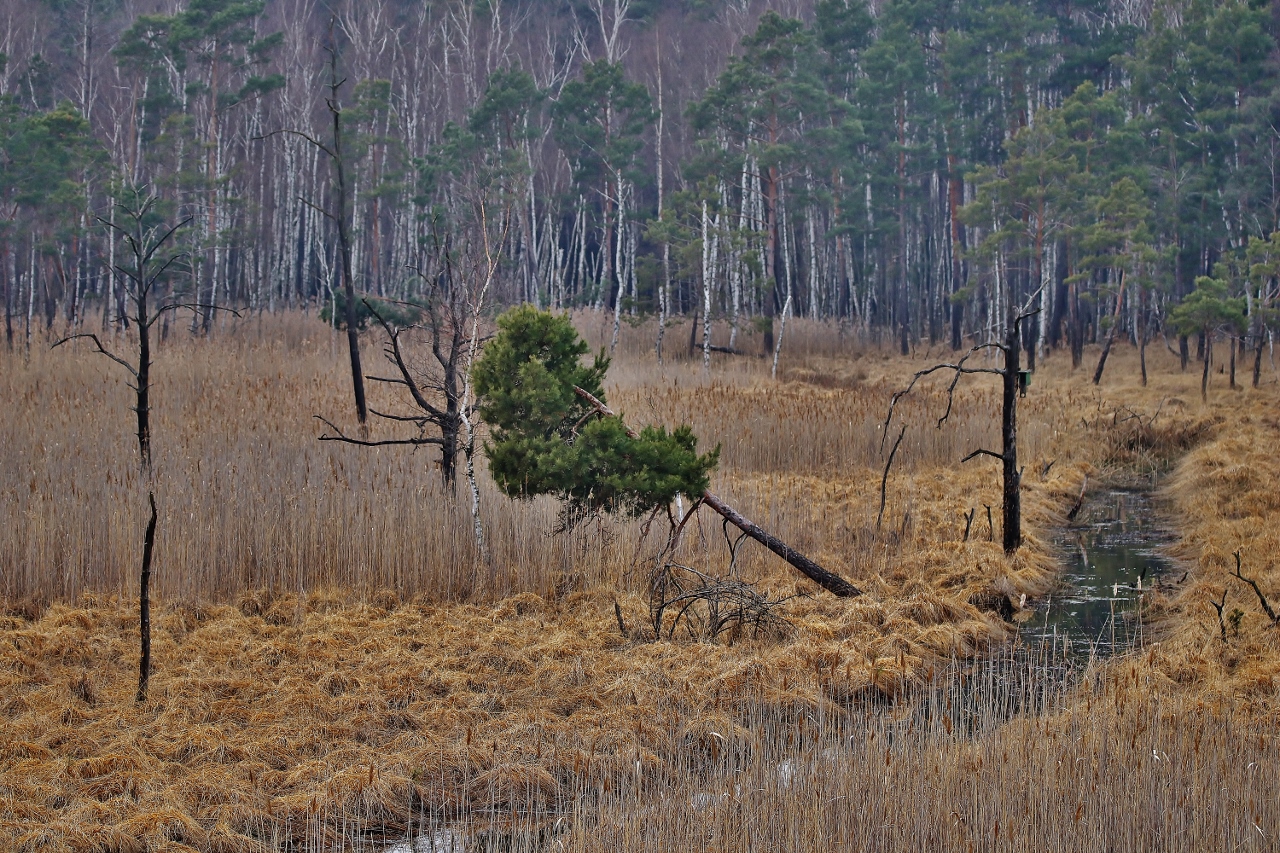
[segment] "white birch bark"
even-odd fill
[[[711,326],[710,322],[711,294],[710,242],[708,208],[704,199],[701,210],[702,261],[703,319],[703,373],[709,373],[710,359],[710,338]]]

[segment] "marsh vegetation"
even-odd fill
[[[484,849],[811,849],[830,843],[896,851],[934,846],[1080,850],[1230,844],[1265,850],[1280,828],[1275,801],[1277,635],[1249,586],[1232,577],[1234,550],[1266,593],[1280,588],[1275,562],[1275,384],[1238,392],[1211,386],[1208,406],[1173,354],[1149,353],[1150,384],[1138,384],[1137,353],[1120,346],[1100,388],[1059,357],[1043,362],[1021,407],[1025,544],[1011,556],[1001,546],[998,471],[960,458],[999,435],[995,382],[962,385],[947,425],[934,426],[947,385],[922,386],[899,405],[908,430],[887,481],[884,520],[877,526],[884,457],[880,433],[888,398],[933,355],[894,356],[822,325],[796,321],[775,381],[767,358],[653,359],[650,328],[625,326],[604,390],[635,425],[687,423],[722,455],[711,486],[755,519],[865,590],[854,600],[827,595],[757,545],[740,547],[733,576],[786,603],[769,631],[700,636],[695,620],[659,641],[636,630],[648,616],[647,559],[659,546],[636,522],[605,516],[561,534],[556,500],[511,501],[479,470],[488,555],[477,551],[465,496],[446,484],[433,453],[404,447],[359,448],[319,442],[314,413],[349,410],[342,340],[312,317],[246,317],[212,340],[162,342],[154,371],[154,487],[160,512],[153,584],[153,672],[148,700],[136,703],[137,555],[146,517],[125,388],[93,352],[2,355],[4,397],[19,402],[3,429],[0,662],[0,838],[17,850],[369,850],[410,842]],[[1151,481],[1153,472],[1177,539],[1169,550],[1178,567],[1142,590],[1143,633],[1116,659],[1022,639],[1006,617],[1045,603],[1060,579],[1054,540],[1085,482]],[[700,512],[681,541],[681,561],[715,576],[729,572],[730,547],[717,516]],[[608,342],[609,315],[581,313],[575,321],[589,343]],[[1223,632],[1210,601],[1226,600]]]
[[[6,1],[0,5],[0,599],[0,850],[117,853],[691,849],[1275,849],[1280,662],[1280,430],[1274,345],[1280,278],[1280,16],[1265,4],[1230,0],[875,0],[326,0]],[[1139,485],[1161,508],[1167,569],[1142,575],[1124,555],[1108,580],[1091,541],[1079,572],[1060,546],[1090,526],[1100,496]],[[562,329],[562,344],[517,351],[501,338],[515,310]],[[1106,616],[1079,635],[1052,620],[1069,595],[1105,599]]]

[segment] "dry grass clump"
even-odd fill
[[[806,643],[721,646],[667,642],[627,643],[617,632],[604,593],[577,593],[557,602],[524,595],[493,608],[415,604],[389,611],[366,605],[330,610],[325,601],[248,595],[240,606],[168,607],[154,626],[155,671],[148,703],[139,707],[130,700],[135,675],[133,613],[109,600],[51,606],[37,622],[10,625],[0,640],[0,845],[8,849],[97,849],[89,831],[126,837],[151,850],[172,842],[209,850],[216,832],[247,849],[273,849],[278,842],[378,828],[401,834],[419,812],[441,822],[469,813],[560,806],[582,787],[617,784],[637,774],[671,784],[691,752],[706,755],[756,736],[741,723],[752,714],[792,720],[832,714],[868,696],[901,691],[938,655],[926,628],[912,619],[958,621],[973,643],[997,630],[987,620],[922,592],[893,607],[862,602],[846,613],[816,599],[796,620],[816,625]],[[265,606],[265,616],[240,612]]]
[[[954,668],[912,652],[906,625],[970,618],[923,589],[893,606],[860,599],[848,614],[812,613],[795,621],[840,633],[860,623],[883,623],[892,636],[789,644],[628,643],[618,634],[602,592],[549,601],[526,595],[493,608],[412,604],[389,611],[365,605],[333,611],[292,600],[293,617],[278,624],[229,606],[167,608],[156,627],[157,670],[146,705],[131,702],[134,673],[129,610],[109,601],[50,607],[40,620],[0,633],[0,847],[9,850],[353,850],[371,839],[395,839],[441,827],[464,827],[473,842],[481,828],[509,840],[559,813],[573,816],[559,842],[574,850],[698,847],[811,849],[822,840],[901,850],[993,841],[997,821],[1004,841],[1019,849],[1138,849],[1181,832],[1193,849],[1212,837],[1245,844],[1251,834],[1280,832],[1275,721],[1246,723],[1232,707],[1169,694],[1146,660],[1074,673],[1051,649]]]
[[[1169,605],[1167,635],[1153,660],[1159,670],[1175,681],[1222,694],[1243,697],[1272,712],[1280,706],[1280,628],[1266,614],[1251,585],[1236,576],[1235,552],[1240,554],[1240,574],[1255,581],[1274,610],[1280,603],[1280,497],[1276,496],[1280,473],[1280,421],[1276,420],[1274,398],[1247,398],[1222,411],[1223,422],[1216,429],[1214,438],[1184,456],[1166,487],[1179,519],[1182,537],[1177,553],[1189,567],[1189,575]],[[1222,621],[1211,601],[1223,606]]]

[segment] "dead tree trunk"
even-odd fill
[[[1021,472],[1018,467],[1017,446],[1017,408],[1023,374],[1020,363],[1020,321],[1009,323],[1004,343],[999,346],[1004,356],[1004,368],[997,371],[1002,381],[1002,403],[1001,424],[1002,448],[999,454],[983,449],[975,450],[961,461],[966,462],[980,455],[992,456],[1000,461],[1002,466],[1002,547],[1010,555],[1022,545],[1020,487]]]
[[[1100,383],[1110,351],[1115,338],[1116,332],[1122,316],[1123,297],[1125,286],[1125,271],[1121,270],[1118,288],[1112,320],[1092,381],[1096,386]]]
[[[967,462],[979,456],[988,456],[1000,461],[1002,468],[1002,514],[1003,524],[1002,543],[1006,553],[1013,553],[1022,545],[1020,491],[1021,472],[1018,465],[1017,446],[1017,415],[1018,399],[1022,394],[1025,375],[1021,367],[1021,340],[1020,329],[1022,321],[1039,312],[1024,310],[1018,311],[1011,307],[1004,340],[974,346],[958,362],[935,364],[916,373],[907,387],[893,395],[882,431],[882,446],[887,434],[897,402],[911,391],[920,379],[936,372],[950,369],[954,374],[947,391],[947,408],[935,424],[940,428],[947,420],[952,410],[955,389],[961,377],[967,374],[989,374],[1001,377],[1002,398],[1001,427],[1002,444],[1000,453],[983,447],[975,450],[960,461]],[[986,349],[998,349],[1003,355],[1003,367],[971,367],[967,363],[971,357]]]
[[[91,333],[74,334],[57,342],[54,348],[75,339],[87,339],[95,345],[98,351],[126,369],[133,381],[140,470],[150,486],[152,479],[152,458],[149,413],[150,372],[152,364],[150,331],[152,326],[169,312],[184,305],[172,299],[154,298],[170,267],[180,256],[175,254],[160,263],[156,257],[170,237],[190,219],[168,229],[148,228],[144,223],[157,202],[155,195],[136,198],[136,206],[119,205],[131,223],[130,230],[116,224],[114,215],[111,221],[100,220],[120,236],[128,247],[132,260],[131,265],[114,267],[114,272],[120,276],[122,287],[134,307],[133,321],[138,333],[137,364],[133,363],[106,349],[99,338]],[[139,587],[140,629],[140,657],[137,702],[146,700],[151,660],[149,587],[157,519],[154,489],[148,488],[150,516],[145,534]]]
[[[1013,553],[1021,544],[1020,472],[1018,468],[1017,449],[1017,407],[1022,377],[1020,365],[1020,321],[1009,324],[1004,346],[1005,366],[1002,377],[1003,392],[1002,425],[1003,525],[1003,547],[1006,553]]]
[[[357,316],[353,276],[348,194],[342,145],[341,114],[338,98],[338,91],[342,83],[337,76],[337,48],[333,41],[332,24],[330,34],[330,96],[326,102],[332,116],[333,136],[333,149],[330,153],[334,170],[337,211],[334,217],[339,237],[345,302],[345,318],[354,395],[359,424],[367,423],[368,413],[360,353]]]
[[[763,545],[813,581],[839,597],[857,597],[863,592],[843,578],[825,569],[815,562],[747,519],[708,490],[701,495],[701,501],[750,538]],[[580,387],[574,386],[575,393],[591,405],[602,417],[618,417],[615,413],[595,396]],[[639,437],[635,430],[624,424],[627,434],[634,439]]]
[[[149,589],[157,519],[157,511],[153,492],[149,492],[150,517],[144,536],[144,545],[140,575],[140,648],[139,677],[136,701],[140,703],[147,699],[151,661],[150,610]]]

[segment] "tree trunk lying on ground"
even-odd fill
[[[815,562],[747,519],[708,490],[701,495],[702,502],[744,533],[748,537],[758,542],[783,559],[804,575],[825,589],[840,597],[853,597],[861,595],[862,591],[843,578],[823,568]],[[612,410],[592,394],[575,385],[574,390],[577,395],[587,402],[603,417],[619,417]],[[638,438],[638,433],[624,424],[628,434],[633,438]]]

